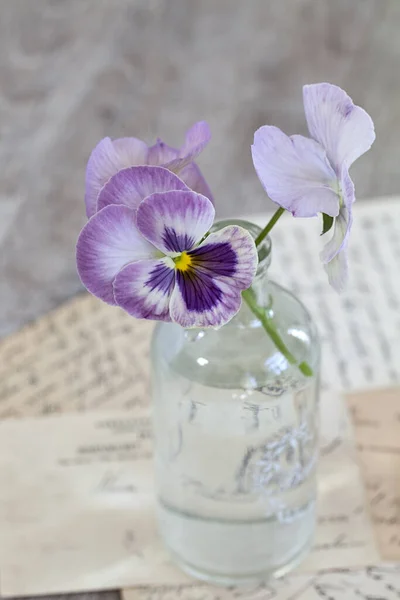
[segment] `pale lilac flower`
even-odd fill
[[[173,148],[158,139],[155,145],[149,147],[145,142],[133,137],[129,137],[112,140],[108,137],[101,140],[92,152],[87,165],[86,174],[86,189],[85,196],[86,212],[88,217],[93,216],[98,209],[98,197],[101,190],[107,181],[120,170],[132,166],[142,166],[146,165],[163,166],[178,175],[187,185],[191,189],[207,197],[212,201],[212,195],[207,183],[204,178],[194,160],[207,145],[211,137],[210,129],[207,123],[202,121],[195,124],[187,131],[184,144],[180,149]]]
[[[77,243],[77,266],[82,282],[91,293],[110,304],[120,306],[134,317],[175,322],[185,327],[212,327],[224,325],[237,313],[241,304],[241,292],[250,286],[254,277],[258,260],[255,244],[249,233],[241,227],[229,226],[207,236],[215,216],[215,209],[209,199],[192,191],[174,174],[162,167],[131,167],[114,174],[102,189],[98,199],[99,209],[83,228]]]
[[[334,234],[321,254],[331,285],[339,291],[343,290],[347,276],[347,262],[346,253],[348,238],[352,223],[352,205],[355,200],[354,186],[348,171],[352,163],[370,148],[375,138],[374,126],[370,116],[360,107],[355,105],[344,90],[327,82],[303,86],[303,99],[306,118],[311,139],[296,134],[289,137],[276,127],[265,126],[256,131],[252,148],[253,163],[261,183],[271,199],[297,217],[311,217],[321,213],[334,218]]]

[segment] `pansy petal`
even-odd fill
[[[206,197],[191,191],[170,191],[163,193],[156,193],[144,199],[137,210],[137,225],[143,236],[163,253],[168,254],[180,253],[186,250],[191,250],[195,244],[199,242],[212,226],[215,214],[215,210],[211,202]]]
[[[328,263],[323,266],[328,276],[328,280],[330,285],[339,293],[343,292],[346,286],[348,278],[347,244],[346,243],[339,254],[338,254]]]
[[[349,175],[347,167],[343,166],[341,176],[341,185],[343,201],[340,210],[339,215],[335,219],[334,229],[332,238],[327,244],[321,254],[321,258],[324,263],[324,268],[328,275],[329,283],[335,290],[339,292],[343,291],[347,282],[348,275],[347,250],[348,240],[352,224],[352,205],[355,200],[354,185]]]
[[[189,261],[189,266],[183,270],[177,269],[176,279],[177,283],[171,299],[170,312],[172,320],[184,327],[214,327],[221,326],[229,321],[237,312],[241,305],[241,292],[250,286],[256,272],[258,260],[255,244],[250,234],[242,228],[237,226],[228,226],[220,231],[209,235],[201,245],[188,253]]]
[[[326,245],[321,253],[321,260],[325,263],[329,263],[340,252],[347,242],[352,224],[352,205],[355,200],[355,194],[354,185],[349,175],[347,168],[343,166],[341,181],[341,185],[343,201],[338,215],[335,219],[333,235],[330,240]]]
[[[186,133],[184,145],[180,149],[180,157],[190,156],[192,160],[199,155],[209,142],[211,138],[211,131],[208,123],[204,121],[201,121],[194,124]]]
[[[77,264],[78,272],[82,282],[89,292],[110,304],[115,304],[112,284],[116,275],[124,266],[132,261],[155,257],[157,250],[143,238],[135,225],[135,211],[121,205],[113,205],[106,207],[93,216],[84,227],[77,241]]]
[[[292,213],[297,217],[309,217],[314,216],[319,212],[323,212],[333,217],[337,215],[339,210],[339,200],[334,188],[337,178],[327,159],[324,149],[315,141],[298,135],[290,137],[274,126],[264,126],[256,131],[252,148],[252,156],[255,169],[264,188],[271,200]]]
[[[159,138],[156,143],[149,148],[148,155],[148,164],[155,166],[162,166],[178,158],[179,154],[179,150],[175,148],[171,147],[166,144]]]
[[[229,280],[229,285],[241,291],[248,288],[251,284],[254,278],[258,264],[258,253],[253,239],[249,232],[240,226],[235,225],[231,225],[209,235],[199,246],[188,253],[191,258],[196,269],[200,269],[203,273],[207,271],[212,277],[233,277],[233,280]]]
[[[122,168],[129,166],[142,165],[147,164],[148,158],[148,145],[140,139],[133,137],[126,137],[113,140],[113,144]]]
[[[214,203],[214,199],[211,191],[205,179],[196,163],[192,162],[184,167],[179,173],[179,177],[184,181],[189,188],[196,192],[205,196]]]
[[[177,176],[170,171],[162,167],[148,166],[139,166],[135,167],[130,167],[121,170],[110,178],[108,182],[104,185],[98,197],[98,210],[110,204],[122,204],[128,206],[133,209],[137,209],[142,200],[153,193],[174,190],[189,190],[188,186]]]
[[[177,271],[177,281],[170,302],[170,314],[173,321],[184,327],[191,328],[195,327],[204,328],[222,326],[232,319],[241,307],[241,294],[235,291],[222,280],[213,280],[197,274],[190,279],[184,276],[182,272]]]
[[[211,132],[208,123],[204,121],[201,121],[196,123],[187,131],[184,143],[179,152],[179,156],[165,165],[166,166],[173,171],[179,173],[183,168],[194,160],[202,151],[209,142],[211,138]]]
[[[333,235],[320,254],[321,261],[325,264],[331,262],[340,252],[345,244],[349,234],[352,222],[351,210],[350,212],[346,206],[342,206],[338,215],[335,219],[333,230]]]
[[[155,320],[170,321],[169,310],[170,299],[175,283],[175,267],[172,259],[167,257],[159,260],[143,260],[132,263],[123,268],[116,277],[114,283],[114,295],[117,304],[134,317]]]
[[[146,144],[140,140],[135,138],[122,138],[112,141],[108,136],[98,143],[92,152],[87,165],[86,174],[86,184],[85,199],[87,216],[90,217],[96,212],[97,204],[97,200],[100,190],[110,177],[116,173],[121,169],[133,165],[147,164],[147,158],[148,148]]]
[[[328,83],[322,83],[303,86],[303,97],[305,113],[310,135],[324,147],[330,161],[339,176],[343,164],[349,168],[353,162],[370,148],[375,138],[374,125],[372,119],[364,109],[355,105],[346,92],[339,87]]]

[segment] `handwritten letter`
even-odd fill
[[[354,422],[355,432],[361,464],[366,486],[370,509],[381,554],[384,559],[391,560],[400,560],[400,388],[350,394],[348,399]]]
[[[0,590],[2,596],[52,593],[99,589],[111,589],[136,585],[185,585],[190,580],[171,563],[159,539],[156,528],[151,456],[152,447],[151,430],[146,407],[132,411],[55,416],[36,419],[8,420],[0,424],[0,562],[1,569]],[[306,573],[330,565],[334,568],[376,562],[377,556],[371,530],[366,514],[358,469],[355,460],[351,436],[340,396],[327,394],[323,396],[322,455],[320,462],[318,524],[314,547],[300,570]]]
[[[91,410],[139,409],[149,403],[148,382],[149,365],[148,350],[153,326],[151,322],[134,320],[120,309],[106,305],[88,295],[84,295],[47,316],[0,343],[0,419],[32,416]]]

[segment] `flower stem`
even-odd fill
[[[257,245],[258,247],[261,243],[269,233],[279,219],[285,211],[285,209],[281,207],[280,207],[274,214],[269,221],[265,227],[260,233],[255,240],[256,247]]]
[[[291,365],[297,365],[299,369],[304,375],[308,377],[313,375],[313,372],[310,366],[304,361],[299,363],[284,343],[271,319],[267,317],[263,308],[258,306],[252,287],[242,292],[242,296],[253,313],[261,322],[266,332],[274,343],[276,347]]]
[[[242,296],[255,316],[259,319],[270,338],[281,353],[291,365],[297,365],[299,369],[305,376],[309,377],[313,375],[313,371],[307,362],[303,361],[299,363],[283,341],[272,319],[267,316],[263,307],[259,307],[253,290],[250,286],[250,288],[242,292]],[[257,247],[258,247],[269,233],[285,211],[283,207],[279,207],[267,224],[254,241]]]

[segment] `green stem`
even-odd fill
[[[285,211],[285,209],[281,207],[274,213],[274,214],[263,230],[260,233],[255,240],[255,243],[257,247],[258,247],[268,234]]]
[[[299,363],[283,341],[274,323],[266,314],[264,308],[259,307],[253,289],[250,288],[242,292],[242,296],[255,316],[259,319],[270,338],[281,353],[291,365],[297,365],[299,369],[305,376],[309,377],[313,375],[313,371],[306,361]],[[274,214],[265,227],[256,238],[255,243],[257,247],[259,246],[285,211],[281,206]]]
[[[270,337],[277,349],[278,349],[291,365],[297,365],[300,371],[306,376],[312,376],[313,372],[310,366],[305,362],[298,363],[294,355],[289,350],[280,336],[272,320],[267,317],[263,308],[259,307],[256,300],[254,291],[250,288],[242,292],[242,296],[255,316],[260,320],[266,332]]]

